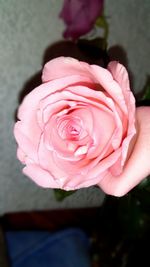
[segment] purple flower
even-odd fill
[[[102,15],[103,5],[104,0],[64,0],[64,3],[60,16],[64,21],[66,25],[66,29],[64,33],[64,38],[70,38],[74,40],[87,33],[91,30],[98,16]]]

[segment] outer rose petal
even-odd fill
[[[18,155],[19,161],[20,159],[23,164],[25,162],[25,158],[26,154],[31,160],[34,160],[34,162],[38,163],[37,150],[37,149],[34,145],[32,140],[31,140],[26,136],[25,136],[23,131],[24,127],[22,127],[23,122],[18,121],[15,125],[14,130],[14,135],[17,141],[19,148]],[[24,157],[23,155],[24,153]]]
[[[41,141],[39,147],[38,155],[39,157],[39,161],[41,168],[42,168],[48,172],[50,172],[52,176],[56,178],[57,179],[61,179],[61,178],[65,179],[67,175],[67,173],[63,170],[60,169],[62,168],[58,168],[54,161],[53,156],[54,151],[50,151],[47,149],[46,148],[43,141],[43,137],[42,136]],[[58,183],[59,185],[59,182]]]
[[[87,74],[82,65],[79,61],[73,58],[67,57],[60,57],[53,59],[44,65],[42,76],[42,81],[45,82],[47,82],[54,79],[62,78],[67,76],[68,77],[74,75],[78,75],[83,76]]]
[[[55,181],[53,177],[50,174],[50,173],[43,169],[38,165],[34,164],[30,164],[25,167],[24,166],[23,173],[28,176],[37,184],[42,187],[47,188],[58,188],[59,186]]]
[[[51,80],[66,77],[68,77],[69,80],[71,75],[80,75],[80,77],[88,77],[91,81],[92,82],[96,82],[95,76],[94,73],[91,68],[92,64],[91,67],[89,64],[70,57],[59,57],[50,61],[46,64],[45,65],[43,70],[42,79],[43,82],[47,82]],[[109,71],[101,67],[97,66],[99,71],[102,74],[100,75],[105,75],[105,79],[109,80],[113,80],[112,76]]]
[[[126,101],[125,103],[124,95],[122,89],[119,85],[114,79],[110,72],[109,71],[102,68],[99,71],[99,66],[95,65],[91,65],[91,72],[95,78],[95,79],[99,85],[100,83],[103,89],[104,87],[104,89],[116,102],[124,113],[127,114]]]
[[[25,164],[26,154],[22,151],[20,147],[18,147],[17,152],[17,158],[24,164]]]
[[[122,89],[118,84],[118,83],[114,81],[113,77],[110,72],[106,69],[103,68],[96,65],[90,65],[84,62],[81,62],[75,59],[67,57],[67,58],[63,57],[59,57],[50,61],[44,66],[42,78],[43,82],[47,82],[53,79],[64,78],[62,77],[68,76],[68,79],[70,79],[69,76],[75,75],[79,75],[82,77],[89,77],[89,78],[93,84],[94,83],[98,84],[108,92],[113,99],[115,99],[124,112],[127,113],[126,104],[124,99],[124,95],[122,91]]]
[[[128,112],[127,119],[128,117],[128,127],[127,136],[124,140],[122,146],[122,156],[120,164],[123,166],[126,159],[126,156],[128,151],[128,147],[131,140],[135,134],[136,131],[135,126],[135,100],[133,95],[131,91],[130,90],[129,79],[128,74],[124,66],[115,61],[109,63],[108,68],[112,74],[112,75],[114,79],[120,86],[122,90],[124,97],[126,105]],[[116,169],[119,164],[119,161],[116,165]]]
[[[37,111],[38,108],[41,100],[49,96],[57,91],[62,91],[67,87],[78,83],[85,82],[90,82],[89,77],[84,76],[86,77],[83,78],[78,72],[79,75],[75,75],[69,78],[64,76],[60,80],[58,79],[54,80],[50,82],[45,83],[39,86],[29,93],[24,99],[22,103],[19,108],[18,113],[18,119],[23,121],[27,120],[29,116],[34,116],[36,111]],[[32,120],[36,119],[35,116]]]
[[[112,74],[113,77],[115,81],[117,81],[120,86],[121,87],[123,92],[124,92],[125,95],[127,91],[130,91],[129,78],[126,68],[123,65],[116,61],[113,61],[108,64],[108,69]]]

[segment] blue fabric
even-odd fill
[[[85,233],[81,230],[77,228],[68,229],[54,233],[34,231],[26,231],[10,232],[6,232],[6,239],[10,261],[12,267],[90,267],[89,253],[89,240]]]

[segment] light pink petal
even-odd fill
[[[61,79],[57,79],[57,80],[45,83],[37,87],[33,90],[26,96],[25,97],[22,103],[19,108],[18,113],[18,119],[21,120],[25,120],[29,117],[27,116],[34,116],[33,120],[34,120],[36,111],[38,110],[39,105],[40,101],[41,101],[49,96],[53,95],[54,94],[55,101],[57,101],[57,98],[54,93],[55,93],[58,91],[63,91],[64,89],[65,88],[72,85],[77,84],[81,82],[89,82],[89,78],[88,77],[84,77],[84,80],[80,75],[76,76],[78,75],[69,77],[65,77]]]
[[[91,106],[86,105],[86,104],[85,102],[85,106],[81,106],[79,103],[76,107],[77,108],[72,109],[72,115],[78,117],[82,122],[82,127],[83,127],[85,131],[91,135],[92,134],[93,126],[93,119],[91,110]]]
[[[24,164],[25,164],[26,154],[19,148],[21,147],[18,147],[17,152],[17,158]]]
[[[55,102],[50,101],[50,100],[49,96],[48,99],[40,102],[40,108],[38,112],[38,121],[40,124],[42,128],[43,128],[45,124],[49,121],[52,116],[52,115],[57,114],[59,116],[67,114],[68,110],[72,107],[77,105],[78,104],[74,101],[70,101],[66,99],[59,100],[59,99]]]
[[[102,108],[106,110],[111,113],[112,110],[110,106],[113,101],[113,99],[104,92],[100,91],[93,90],[89,88],[84,86],[85,85],[75,85],[77,86],[72,86],[68,87],[63,93],[65,98],[65,96],[71,99],[71,98],[81,102],[82,100],[86,104],[90,103],[99,108]]]
[[[78,160],[77,162],[73,161],[70,161],[66,159],[61,158],[58,154],[54,152],[53,155],[53,159],[58,168],[59,168],[66,172],[68,178],[62,179],[63,186],[67,186],[70,181],[70,178],[76,185],[76,176],[79,174],[81,177],[80,173],[81,175],[82,168],[84,164],[88,164],[89,160],[86,160],[86,159],[82,161],[83,160]],[[84,177],[85,179],[85,176]],[[81,181],[80,182],[81,184]]]
[[[82,169],[82,167],[78,169],[76,167],[76,171],[72,176],[69,172],[68,176],[70,177],[70,179],[68,178],[68,180],[64,188],[69,187],[70,187],[70,190],[74,188],[74,189],[78,189],[86,186],[87,187],[92,186],[99,183],[106,173],[107,169],[116,162],[120,155],[120,151],[118,150],[109,156],[109,160],[107,160],[107,158],[98,163],[91,171],[85,173],[84,170],[84,166]],[[66,163],[64,162],[64,164],[68,164]]]
[[[19,121],[15,124],[14,131],[14,135],[18,144],[18,145],[20,149],[18,155],[19,158],[23,163],[26,155],[28,157],[32,160],[37,163],[38,162],[37,153],[37,147],[35,147],[32,141],[25,135],[24,134],[22,124],[23,123]],[[24,158],[23,156],[24,153]]]
[[[113,77],[109,71],[105,69],[98,67],[100,66],[95,65],[91,65],[91,72],[97,81],[111,97],[112,99],[116,101],[116,102],[124,113],[127,114],[126,101],[125,103],[124,95],[122,91],[122,89],[119,85],[113,78]]]
[[[126,69],[123,65],[116,61],[113,61],[108,64],[108,69],[111,73],[115,81],[119,84],[122,89],[123,93],[126,94],[126,92],[130,91],[130,89],[129,78],[128,73]]]
[[[56,122],[56,118],[52,118],[48,124],[46,126],[44,130],[44,136],[43,134],[44,141],[43,141],[46,148],[50,151],[55,151],[61,157],[70,161],[75,160],[73,161],[78,161],[83,156],[74,157],[74,153],[79,143],[79,140],[78,142],[74,141],[65,140],[60,137],[58,133]],[[81,140],[81,144],[83,143]]]
[[[54,151],[48,151],[44,144],[44,142],[41,138],[41,140],[38,153],[40,166],[45,170],[46,170],[51,173],[52,176],[55,177],[55,181],[56,181],[60,188],[65,189],[65,187],[67,184],[70,176],[73,178],[71,178],[72,180],[78,171],[78,162],[71,162],[69,158],[69,160],[61,159],[58,154]]]
[[[38,185],[45,188],[59,188],[59,186],[52,176],[49,172],[43,169],[38,165],[34,164],[30,164],[25,167],[24,166],[23,173],[28,176]]]
[[[68,180],[64,187],[65,190],[70,190],[79,189],[79,188],[92,186],[98,184],[103,179],[106,174],[106,172],[107,168],[115,162],[120,155],[120,151],[116,151],[116,152],[109,156],[109,163],[106,158],[98,164],[92,171],[87,174],[85,174],[82,168],[77,170],[77,171],[74,175],[70,176],[70,180],[68,177]]]
[[[123,166],[125,161],[128,150],[128,147],[131,140],[135,134],[136,133],[135,124],[135,99],[130,89],[129,79],[127,71],[125,67],[119,63],[115,61],[111,62],[110,62],[108,66],[109,71],[111,72],[115,80],[120,86],[122,89],[124,96],[128,112],[127,119],[128,117],[128,127],[127,136],[124,140],[122,146],[122,157],[121,166]]]
[[[121,149],[119,149],[117,150],[112,153],[107,157],[99,161],[100,162],[96,164],[98,165],[94,165],[93,168],[91,168],[87,174],[87,178],[90,177],[97,177],[98,175],[99,174],[107,170],[108,169],[117,161],[121,154]]]
[[[65,94],[68,98],[69,99],[74,99],[77,101],[79,100],[80,102],[83,101],[86,103],[89,103],[101,109],[102,109],[102,106],[106,108],[103,110],[107,110],[108,106],[110,109],[110,115],[112,111],[112,113],[115,119],[118,126],[117,126],[116,130],[115,135],[111,140],[112,140],[115,138],[116,138],[118,145],[117,143],[116,147],[119,146],[122,138],[122,128],[120,123],[120,119],[118,115],[118,111],[115,110],[115,106],[112,100],[112,99],[109,98],[105,96],[103,92],[101,92],[90,90],[90,89],[83,86],[78,86],[80,87],[70,87],[66,90],[68,91],[63,92],[65,98]],[[89,168],[93,167],[93,165],[96,165],[99,161],[103,154],[101,154],[100,157],[96,158],[90,165],[89,163]],[[108,149],[109,147],[107,146],[106,148],[104,153],[109,150]],[[80,95],[79,96],[81,90],[82,94]],[[102,102],[105,105],[101,105]],[[109,141],[109,145],[110,147],[110,143]],[[77,88],[77,90],[74,89]],[[87,98],[85,97],[88,96]]]
[[[129,113],[129,117],[135,118],[135,99],[130,89],[129,79],[128,74],[126,68],[122,65],[115,61],[112,62],[110,62],[108,66],[108,70],[111,72],[114,79],[120,86],[124,95],[125,100],[127,108]]]
[[[87,157],[89,158],[93,158],[96,157],[101,154],[101,153],[104,149],[108,143],[113,133],[116,126],[115,124],[114,117],[113,115],[107,112],[102,109],[99,109],[95,107],[91,107],[92,114],[93,118],[93,131],[92,135],[93,141],[93,148],[91,145],[91,148],[88,153]]]
[[[79,75],[77,76],[84,77],[88,77],[89,81],[92,77],[92,76],[89,71],[89,64],[85,63],[86,62],[81,62],[76,59],[69,57],[58,57],[46,63],[43,70],[42,79],[43,82],[47,82],[53,80],[62,78],[67,77],[68,80],[70,80],[70,76]]]
[[[110,111],[113,110],[113,113],[114,119],[116,115],[117,117],[117,113],[114,109],[114,105],[111,99],[107,98],[102,92],[97,92],[90,89],[86,88],[82,86],[76,86],[78,87],[72,87],[68,88],[68,90],[63,92],[57,93],[57,100],[64,98],[62,99],[68,98],[70,101],[70,99],[78,101],[84,101],[86,105],[87,104],[89,103],[97,106],[101,111],[102,109],[107,110],[107,106],[109,106],[110,109],[108,113],[112,114],[111,113]],[[116,138],[117,136],[117,141],[120,142],[122,137],[122,130],[121,126],[118,126],[119,132],[121,129],[121,133],[117,132],[116,133],[114,137]],[[52,100],[52,103],[54,100],[52,95],[52,99],[50,96],[49,98],[49,102],[48,99],[44,100],[43,105],[46,106],[47,106],[48,102],[50,105]],[[80,90],[82,90],[82,94],[86,96],[87,94],[88,96],[88,98],[84,98],[83,96],[78,95]],[[104,107],[101,103],[102,101],[105,105]],[[93,102],[92,100],[93,97]],[[110,136],[111,138],[111,133]],[[59,141],[58,144],[60,143]],[[53,128],[52,126],[51,128]],[[76,91],[75,89],[76,88]],[[98,102],[99,101],[101,102]],[[96,118],[95,119],[96,121]],[[56,137],[55,138],[56,140]],[[107,149],[108,151],[108,148]]]
[[[32,116],[27,118],[25,119],[27,120],[24,120],[18,121],[18,127],[20,131],[20,135],[21,134],[21,132],[24,137],[21,138],[25,138],[28,139],[36,151],[37,151],[40,137],[41,133],[41,130],[38,124],[36,118],[35,120]],[[19,142],[17,139],[17,134],[16,136],[16,140]],[[22,142],[23,144],[23,141]]]
[[[72,162],[61,158],[54,152],[56,151],[47,152],[49,151],[44,150],[44,146],[41,145],[40,149],[39,147],[39,157],[40,163],[43,168],[48,170],[49,169],[50,171],[55,177],[56,182],[58,183],[60,188],[67,190],[69,190],[68,183],[72,182],[71,181],[76,185],[78,182],[76,181],[77,175],[81,173],[81,170],[82,164],[88,164],[86,163],[86,159],[82,162],[84,163],[80,163],[80,161],[76,162]],[[85,176],[80,179],[80,183],[83,181],[81,180],[86,178],[86,176]],[[74,188],[75,190],[75,185]]]
[[[107,156],[108,159],[108,155],[115,150],[119,149],[120,153],[120,157],[121,157],[121,153],[120,146],[122,139],[122,124],[119,116],[115,108],[115,106],[112,100],[110,98],[108,102],[108,103],[111,109],[112,109],[113,119],[114,117],[114,122],[115,126],[114,131],[108,140],[107,144],[106,144],[97,157],[90,162],[86,167],[85,165],[84,172],[87,173],[91,170],[101,162],[101,160]],[[114,161],[112,165],[107,164],[109,165],[110,168],[115,162]],[[118,160],[119,156],[117,159]],[[108,160],[109,162],[109,159]]]
[[[68,177],[68,182],[64,185],[63,189],[67,191],[70,190],[76,190],[82,188],[89,187],[95,185],[97,185],[99,182],[100,181],[105,177],[106,173],[107,172],[103,172],[97,175],[99,176],[95,177],[94,177],[87,179],[86,180],[85,176],[80,175],[82,174],[76,174],[73,178],[72,180],[72,176]]]
[[[41,132],[41,126],[38,115],[39,108],[40,102],[42,99],[46,98],[58,90],[62,90],[67,86],[71,84],[77,83],[81,81],[81,77],[79,76],[73,76],[75,77],[70,77],[69,81],[65,78],[60,80],[56,80],[42,85],[36,88],[27,95],[20,106],[18,112],[18,119],[22,121],[20,128],[22,128],[22,131],[24,134],[34,145],[36,148],[38,145],[39,139]],[[56,102],[57,100],[57,94],[54,98]],[[89,80],[85,78],[85,81]]]
[[[59,180],[60,179],[65,179],[67,176],[67,170],[65,173],[65,168],[64,170],[62,165],[62,168],[58,168],[58,167],[55,163],[53,154],[54,152],[55,151],[51,151],[46,148],[44,143],[43,136],[42,137],[40,141],[39,149],[38,151],[39,163],[43,169],[44,169],[50,172],[55,178]]]
[[[123,167],[121,164],[122,154],[121,152],[120,156],[116,162],[109,168],[108,169],[110,173],[114,176],[118,176],[122,173]]]
[[[100,107],[108,110],[110,98],[106,96],[103,92],[97,91],[95,91],[89,88],[82,85],[75,85],[73,86],[71,85],[64,90],[56,92],[57,93],[48,96],[40,101],[40,110],[45,112],[47,107],[49,107],[53,104],[54,106],[56,102],[56,105],[61,105],[61,102],[59,101],[65,100],[63,101],[68,101],[68,105],[71,105],[71,101],[72,103],[72,107],[78,104],[85,105],[92,104],[96,106],[96,107]],[[67,102],[65,107],[66,109],[67,104]]]
[[[45,99],[43,99],[40,105],[42,114],[47,110],[49,111],[53,111],[53,105],[55,108],[55,99],[57,99],[56,105],[59,107],[59,100],[60,102],[63,98],[66,102],[68,98],[68,104],[72,98],[74,104],[85,105],[85,107],[88,106],[90,111],[91,104],[98,108],[95,110],[100,110],[107,111],[105,112],[111,115],[108,115],[115,118],[117,113],[117,112],[114,111],[114,106],[113,101],[104,95],[104,93],[98,91],[94,91],[90,89],[83,86],[76,86],[74,87],[70,87],[66,90],[62,92],[56,92],[55,95],[50,96]],[[92,126],[91,122],[86,122],[86,128],[88,123],[89,124],[88,129],[89,127],[89,132],[91,132],[90,126],[91,127]],[[116,131],[116,134],[118,142],[120,142],[119,139],[120,141],[122,137],[120,132],[120,136],[118,139],[118,135]],[[80,112],[80,108],[73,111],[73,114]],[[53,130],[50,129],[54,129],[54,127],[49,127],[51,128],[48,130],[48,134],[50,137],[49,133]],[[48,111],[46,118],[47,118],[51,115]],[[43,107],[47,108],[42,112]],[[80,114],[82,118],[82,115],[85,113],[83,112]],[[99,119],[95,117],[94,120],[95,120]],[[59,144],[61,143],[59,142],[54,142]],[[88,115],[88,121],[90,117]],[[74,107],[78,108],[78,106]],[[100,118],[100,114],[98,114],[99,116]],[[110,136],[111,138],[111,134],[110,132]],[[53,140],[53,138],[50,139]],[[80,93],[81,90],[81,95]],[[62,103],[61,101],[60,104]],[[85,115],[84,118],[85,120]],[[121,127],[120,128],[122,131]]]

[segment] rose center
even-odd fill
[[[72,140],[78,140],[80,133],[80,129],[79,125],[74,125],[74,122],[73,125],[71,121],[71,123],[69,122],[66,128],[66,135],[67,139]]]
[[[57,124],[58,132],[61,138],[65,140],[76,141],[80,139],[81,129],[81,123],[79,118],[75,118],[70,116],[65,116],[59,120]]]

